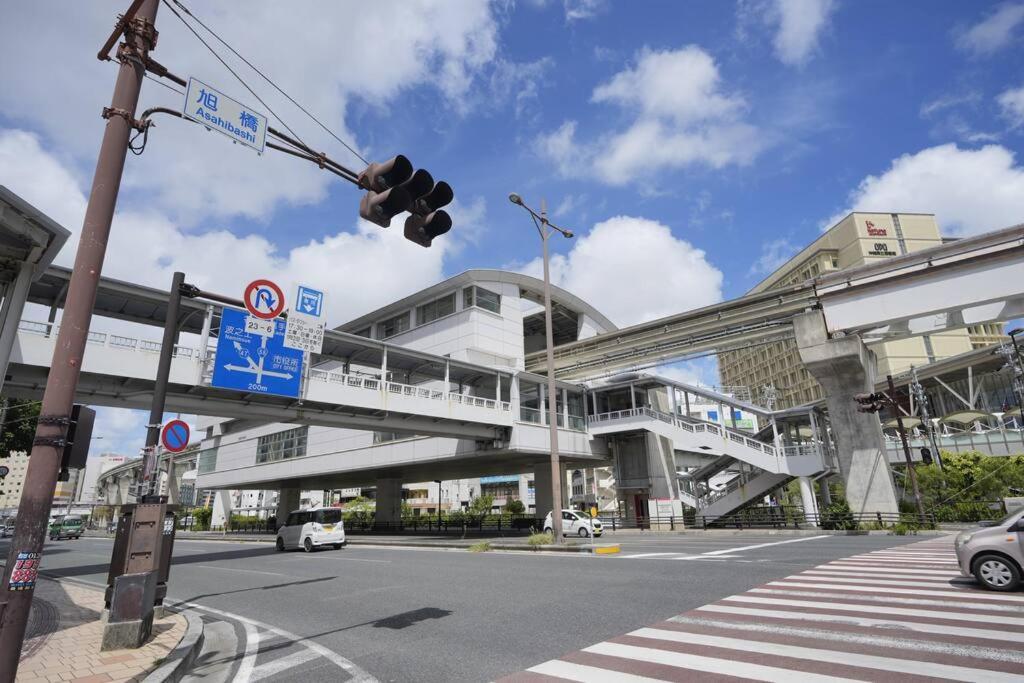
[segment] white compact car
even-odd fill
[[[571,510],[562,510],[562,527],[563,536],[576,535],[583,537],[589,537],[592,533],[595,538],[601,536],[603,532],[603,527],[601,522],[597,519],[591,519],[587,514]],[[544,532],[552,532],[553,527],[552,514],[550,511],[545,519],[544,526]]]
[[[346,542],[341,510],[333,507],[314,510],[298,510],[290,513],[284,525],[279,528],[276,541],[277,551],[300,548],[311,553],[316,547],[330,546],[338,550]]]

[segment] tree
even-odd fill
[[[523,514],[526,512],[526,508],[522,501],[518,499],[512,499],[507,502],[505,508],[506,513],[515,515],[519,514]]]
[[[0,413],[3,417],[3,424],[0,430],[0,457],[8,457],[11,452],[31,452],[36,428],[36,424],[40,410],[40,402],[15,399],[0,398]]]
[[[476,515],[482,515],[489,514],[493,508],[494,496],[490,494],[483,494],[476,497],[471,501],[469,508],[469,513]]]

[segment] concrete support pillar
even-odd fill
[[[401,519],[402,483],[401,479],[391,478],[378,479],[376,483],[376,502],[375,525],[380,527],[397,526]]]
[[[229,522],[232,509],[231,495],[229,490],[220,490],[215,493],[214,504],[211,519],[211,526],[226,526]]]
[[[799,477],[799,484],[801,496],[801,500],[804,511],[806,523],[817,526],[818,514],[819,511],[813,488],[813,482],[807,477]]]
[[[283,526],[289,513],[299,509],[301,492],[297,486],[293,488],[284,488],[279,490],[276,515],[276,522],[278,527]]]
[[[875,356],[856,335],[829,340],[821,311],[813,311],[794,318],[794,331],[801,359],[808,370],[822,386],[828,407],[829,419],[836,442],[839,467],[845,483],[847,501],[853,514],[884,513],[898,513],[898,506],[891,472],[887,458],[880,424],[875,414],[857,412],[854,394],[874,392]]]
[[[0,313],[0,389],[2,389],[6,372],[30,286],[33,273],[34,265],[26,262],[22,264],[13,284],[6,289]]]
[[[552,478],[550,464],[546,461],[538,464],[534,472],[535,508],[535,516],[539,518],[545,517],[553,508],[552,485]]]

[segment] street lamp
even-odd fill
[[[552,306],[551,301],[548,239],[554,230],[566,238],[573,238],[572,231],[561,228],[547,221],[546,202],[541,199],[541,209],[539,214],[526,205],[518,194],[512,192],[509,196],[510,201],[526,210],[530,215],[541,238],[543,251],[544,296],[546,337],[547,393],[550,442],[550,455],[552,502],[552,527],[555,543],[562,543],[562,503],[561,476],[558,447],[556,390],[554,372]]]

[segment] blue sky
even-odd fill
[[[357,221],[358,191],[299,161],[270,152],[261,158],[213,133],[170,119],[158,120],[144,156],[129,158],[105,273],[163,286],[179,267],[194,281],[231,292],[253,276],[307,281],[329,291],[332,322],[338,323],[469,267],[512,267],[536,274],[539,247],[532,225],[505,197],[516,190],[532,205],[546,198],[554,219],[577,232],[575,241],[556,240],[555,278],[623,325],[739,295],[849,209],[934,212],[948,235],[972,234],[1020,222],[1024,212],[1024,172],[1020,159],[1024,128],[1024,2],[773,0],[654,2],[523,0],[518,2],[282,3],[252,0],[242,21],[233,5],[192,2],[189,8],[371,160],[403,153],[456,189],[455,228],[429,251],[403,241],[399,224],[387,231]],[[0,180],[77,232],[115,70],[92,57],[124,2],[64,3],[36,2],[9,7],[0,30],[6,56],[0,63]],[[157,59],[182,76],[195,75],[246,102],[253,100],[164,6],[160,8]],[[358,168],[360,163],[246,69],[241,74],[307,142]],[[141,104],[179,107],[182,97],[146,80]]]

